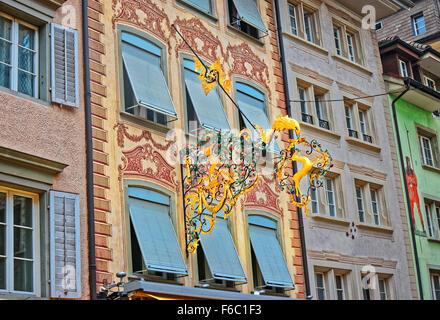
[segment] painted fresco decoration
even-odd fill
[[[237,135],[231,131],[200,129],[197,138],[197,143],[189,144],[181,155],[184,167],[184,178],[185,224],[187,236],[187,250],[192,253],[196,252],[200,240],[199,235],[211,233],[215,225],[217,214],[225,218],[230,216],[239,198],[254,189],[261,177],[258,170],[259,158],[269,152],[269,145],[277,133],[285,133],[291,131],[296,135],[296,139],[289,139],[289,146],[275,157],[273,177],[278,181],[281,190],[286,190],[289,194],[293,204],[305,210],[307,217],[309,210],[307,206],[311,200],[310,191],[317,187],[322,187],[324,176],[331,167],[332,159],[327,150],[323,150],[320,144],[315,139],[310,142],[301,137],[301,128],[297,121],[287,116],[278,116],[269,130],[253,124],[240,109],[238,105],[229,94],[231,82],[222,71],[219,58],[212,66],[206,66],[175,26],[171,25],[195,56],[195,71],[199,73],[199,79],[206,95],[217,86],[221,88],[244,118],[251,124],[253,131],[257,133],[256,142],[250,129],[244,129]],[[288,165],[292,162],[302,163],[301,169],[291,175],[288,171]],[[300,189],[301,181],[308,176],[310,184],[305,195]],[[299,154],[305,151],[305,157]]]
[[[414,212],[414,206],[417,206],[418,211],[423,230],[423,233],[426,233],[424,223],[422,212],[420,206],[420,201],[417,188],[418,184],[416,175],[414,170],[412,169],[410,159],[409,157],[406,157],[406,161],[407,165],[405,169],[405,173],[411,208],[411,211],[414,228],[416,228]]]

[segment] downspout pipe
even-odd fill
[[[396,107],[396,103],[410,90],[410,86],[411,82],[409,78],[404,79],[405,86],[405,90],[398,95],[392,102],[392,107],[393,119],[396,132],[397,143],[400,160],[401,172],[403,178],[406,200],[408,208],[408,215],[410,215],[412,211],[407,182],[405,171],[405,166],[400,135],[397,116]],[[414,256],[418,281],[420,299],[424,301],[423,289],[422,285],[420,267],[415,235],[415,229],[414,222],[411,216],[409,218],[410,222],[411,232],[411,236],[413,244]]]
[[[86,159],[87,197],[88,227],[89,266],[89,276],[90,298],[92,300],[97,300],[96,287],[96,264],[95,241],[95,228],[94,205],[93,171],[93,146],[92,133],[91,110],[91,97],[89,59],[88,14],[88,0],[82,0],[82,26],[83,48],[84,100],[85,107],[86,141]]]
[[[289,90],[287,72],[285,54],[283,38],[282,33],[282,26],[280,14],[279,2],[278,0],[274,0],[275,5],[276,19],[278,38],[280,54],[279,53],[282,70],[282,75],[285,95],[285,99],[287,108],[288,116],[293,117],[292,107],[291,107]],[[298,218],[302,257],[304,277],[305,295],[307,299],[311,299],[312,297],[311,293],[309,275],[307,253],[305,237],[302,208],[297,207]],[[293,171],[295,174],[298,170],[297,165],[295,161],[292,161]],[[289,138],[294,139],[293,131],[291,129],[289,132]]]

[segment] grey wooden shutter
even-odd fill
[[[79,94],[78,65],[78,50],[77,31],[63,26],[52,23],[51,28],[51,87],[52,101],[65,105],[74,107],[78,107]]]
[[[80,231],[79,208],[79,195],[55,191],[50,191],[50,277],[51,297],[58,298],[81,298],[81,269],[80,246]]]

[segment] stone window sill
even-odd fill
[[[436,238],[430,237],[429,236],[427,237],[428,241],[433,242],[440,243],[440,239],[438,238]]]
[[[422,164],[422,168],[426,170],[432,171],[436,173],[440,173],[440,168],[439,168],[432,166],[424,164]]]
[[[317,126],[311,124],[306,122],[301,121],[300,123],[303,127],[320,132],[326,135],[332,136],[333,138],[340,139],[341,137],[340,135],[330,130],[327,130]]]
[[[374,225],[365,223],[360,223],[360,221],[357,225],[358,228],[360,229],[372,231],[379,232],[386,234],[393,234],[394,231],[393,230],[391,227]]]
[[[291,33],[287,32],[283,32],[283,36],[284,35],[288,38],[307,46],[323,54],[328,55],[328,50],[327,50],[321,46],[309,41],[302,38]]]
[[[351,60],[339,55],[335,54],[333,54],[332,57],[336,60],[345,64],[349,66],[357,69],[371,76],[373,75],[373,72],[369,69],[359,64],[352,61]]]
[[[362,141],[362,140],[354,138],[347,136],[345,139],[348,143],[365,148],[366,149],[379,153],[381,152],[381,147],[378,146],[378,145]]]
[[[309,215],[312,219],[322,221],[328,223],[340,225],[345,226],[349,226],[351,222],[344,218],[334,217],[328,215],[313,213]]]

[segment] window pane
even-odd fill
[[[32,227],[32,200],[33,199],[20,196],[14,196],[14,225],[18,226],[31,227]]]
[[[0,258],[0,289],[6,289],[6,258]]]
[[[18,43],[19,45],[32,50],[35,48],[34,45],[35,31],[20,24],[19,29],[19,41]]]
[[[296,35],[298,34],[297,29],[297,24],[296,19],[297,21],[296,14],[296,8],[294,5],[290,4],[289,5],[289,10],[290,20],[291,30],[292,34]]]
[[[19,51],[18,56],[18,67],[23,70],[27,71],[31,73],[34,73],[34,53],[28,49],[20,48],[17,50]]]
[[[16,259],[14,259],[14,290],[18,291],[29,292],[33,292],[33,261],[27,261]]]
[[[1,39],[0,40],[0,61],[5,63],[7,64],[11,64],[11,43],[5,40]]]
[[[32,96],[34,96],[34,85],[33,87],[34,76],[30,74],[20,70],[18,72],[18,91],[25,94]]]
[[[7,40],[11,40],[11,25],[12,25],[11,21],[2,17],[0,17],[0,38],[6,39]]]
[[[32,259],[33,255],[33,231],[29,229],[26,229],[18,227],[14,227],[14,257],[21,258]]]
[[[380,278],[379,283],[380,299],[383,300],[387,300],[387,296],[386,289],[385,280],[381,279]]]

